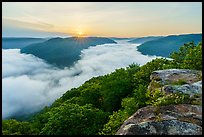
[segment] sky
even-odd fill
[[[63,37],[72,36],[95,36],[118,37],[134,37],[163,35],[197,33],[202,33],[202,2],[2,2],[2,37],[46,37],[59,36]]]

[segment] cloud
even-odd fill
[[[28,54],[20,54],[20,49],[10,49],[6,50],[2,49],[2,87],[3,91],[2,96],[3,101],[2,104],[2,111],[3,119],[7,118],[14,115],[25,114],[34,112],[38,111],[44,107],[48,106],[52,103],[64,93],[71,88],[78,87],[86,81],[91,78],[95,76],[104,75],[113,71],[118,68],[126,67],[134,62],[143,65],[157,56],[145,56],[136,50],[137,45],[124,42],[120,42],[117,44],[108,44],[100,45],[86,49],[82,50],[81,55],[81,59],[76,62],[73,66],[69,68],[59,69],[52,66],[46,63],[42,60],[32,55]]]
[[[42,21],[37,18],[30,16],[29,17],[30,21],[29,22],[24,19],[19,19],[8,17],[2,17],[2,33],[3,37],[10,37],[14,36],[14,37],[18,36],[25,37],[42,37],[59,36],[66,37],[71,35],[71,33],[69,34],[65,32],[56,31],[55,26],[55,25],[47,23]],[[27,13],[26,15],[28,16]],[[35,19],[32,19],[33,18]]]
[[[41,30],[45,30],[50,29],[54,27],[54,25],[44,22],[40,21],[39,20],[34,22],[30,22],[22,20],[14,19],[16,18],[3,17],[3,18],[2,22],[3,26],[13,26],[21,28],[25,28],[34,29],[32,28],[39,30],[39,29]]]

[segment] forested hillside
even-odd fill
[[[131,40],[130,40],[127,42],[134,43],[135,43],[139,44],[144,43],[149,41],[156,40],[164,37],[162,36],[146,36],[148,37],[143,37],[135,38]]]
[[[74,88],[66,92],[49,107],[45,107],[42,111],[31,117],[29,121],[18,121],[14,119],[3,120],[2,126],[3,134],[6,135],[17,135],[22,134],[27,135],[31,134],[35,135],[39,134],[44,135],[111,135],[116,134],[117,131],[126,119],[139,109],[150,104],[163,105],[156,100],[161,96],[159,93],[155,92],[155,94],[148,92],[148,86],[150,83],[150,76],[153,71],[174,68],[198,70],[202,70],[202,42],[196,45],[192,42],[183,45],[178,52],[173,52],[170,57],[174,60],[169,60],[162,58],[155,59],[140,67],[138,64],[132,64],[124,68],[117,69],[113,73],[98,77],[94,77],[86,82],[78,88]],[[177,99],[177,96],[163,98],[159,101],[165,101],[165,105],[170,104],[176,104],[175,99],[181,104],[189,101],[187,96],[181,95],[181,98]]]
[[[49,63],[57,66],[58,67],[68,67],[74,64],[74,62],[80,59],[80,56],[81,50],[85,49],[91,46],[94,46],[102,44],[111,43],[116,43],[116,42],[108,38],[98,37],[71,37],[69,38],[53,38],[41,43],[33,44],[21,49],[21,53],[32,54],[42,59],[43,59]]]
[[[31,44],[38,43],[46,41],[46,39],[40,38],[14,38],[10,37],[12,38],[2,38],[2,48],[5,49],[20,49],[25,47]]]
[[[169,57],[171,53],[175,51],[179,51],[179,48],[184,44],[190,41],[194,41],[195,44],[198,44],[202,39],[202,34],[187,34],[183,35],[172,35],[160,38],[154,40],[148,41],[144,43],[139,46],[138,47],[138,51],[145,55],[155,55],[165,57]]]

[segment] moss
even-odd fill
[[[174,105],[178,104],[182,104],[187,103],[185,104],[190,104],[191,100],[190,101],[189,95],[185,94],[177,93],[173,93],[157,98],[153,104],[155,106],[165,106],[173,104]]]
[[[163,80],[158,76],[154,76],[154,78],[153,79],[157,81]]]
[[[154,111],[155,117],[155,121],[159,122],[160,121],[162,120],[161,117],[160,107],[158,106],[156,106],[156,109]]]
[[[188,83],[184,80],[182,79],[178,79],[180,80],[170,83],[173,85],[183,85]]]
[[[160,88],[156,88],[155,90],[151,92],[151,91],[148,90],[148,93],[147,91],[146,95],[148,99],[146,102],[147,105],[154,105],[158,98],[163,97],[165,94],[166,93],[162,92]]]
[[[149,87],[150,92],[151,91],[156,91],[154,90],[162,87],[161,81],[156,81],[154,80],[150,82]]]
[[[162,85],[161,81],[156,81],[158,82],[154,81],[153,80],[152,86],[156,88],[158,88],[162,86]]]
[[[198,105],[202,106],[202,101],[196,100],[191,101],[191,104],[194,105]]]
[[[201,70],[198,74],[198,79],[201,80],[202,80],[202,72]]]
[[[189,104],[194,105],[198,105],[202,106],[202,95],[197,93],[197,94],[192,95],[194,96],[188,97],[188,99],[186,99],[186,103]]]

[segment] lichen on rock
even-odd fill
[[[201,71],[181,69],[168,69],[164,70],[154,71],[150,77],[151,82],[148,87],[148,91],[153,94],[149,95],[154,95],[158,97],[156,104],[158,103],[162,104],[160,101],[164,101],[163,103],[168,105],[161,106],[163,105],[156,105],[152,106],[152,105],[141,108],[130,117],[126,120],[117,132],[116,135],[202,135],[202,77],[202,73]],[[189,96],[188,104],[184,104],[187,102],[182,102],[182,104],[175,103],[174,100],[175,98],[175,101],[184,99],[180,96],[176,96],[181,94],[182,95]],[[169,104],[169,102],[173,102],[176,104]]]
[[[203,104],[201,103],[202,101],[202,73],[201,71],[184,69],[167,69],[165,70],[160,70],[152,72],[151,76],[150,77],[151,81],[148,87],[148,89],[150,92],[154,92],[157,90],[161,90],[159,91],[166,94],[166,95],[174,93],[177,93],[189,95],[190,99],[194,101],[191,102],[195,102],[192,104]]]
[[[139,109],[136,113],[131,116],[131,118],[126,121],[117,132],[116,135],[201,135],[202,133],[202,107],[200,106],[185,104],[178,104],[180,105],[175,105],[163,106],[159,108],[160,117],[160,121],[156,121],[155,113],[156,107],[149,106]]]

